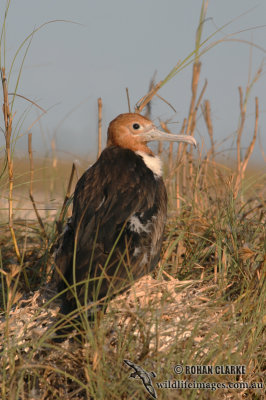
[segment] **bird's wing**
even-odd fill
[[[153,206],[155,191],[152,186],[156,184],[152,172],[147,175],[147,170],[141,158],[137,156],[130,150],[114,147],[105,149],[97,162],[83,174],[76,187],[73,206],[73,222],[76,235],[78,231],[78,238],[77,243],[80,248],[87,246],[89,241],[93,240],[95,232],[100,225],[99,238],[107,249],[114,241],[118,233],[116,229],[120,228],[128,218],[143,208],[149,208]]]
[[[62,234],[59,239],[57,249],[55,253],[55,261],[58,268],[60,272],[56,271],[55,278],[58,285],[60,281],[63,282],[61,278],[61,274],[65,275],[68,267],[72,262],[74,243],[74,231],[72,221],[73,220],[69,219]],[[63,289],[63,286],[59,287],[59,291]]]
[[[98,282],[99,289],[98,298],[104,297],[108,291],[109,285],[109,276],[117,275],[116,281],[113,282],[113,287],[119,288],[128,283],[127,269],[122,264],[118,268],[115,260],[120,258],[120,248],[117,246],[108,265],[108,273],[106,267],[106,262],[115,242],[128,219],[137,212],[152,208],[155,200],[156,182],[152,171],[147,169],[141,157],[137,156],[132,150],[118,148],[114,146],[103,151],[97,162],[85,172],[78,182],[75,189],[70,229],[66,231],[61,241],[61,250],[56,258],[56,263],[59,270],[69,282],[73,283],[73,259],[75,250],[75,280],[79,282],[87,278],[88,274],[92,277],[102,276],[102,269],[105,269],[106,279]],[[78,295],[80,299],[84,298],[85,285],[81,285],[78,289]],[[58,286],[60,290],[64,288],[63,279],[59,275]],[[122,240],[121,251],[125,250],[125,244]],[[92,297],[94,292],[89,287],[88,291]],[[69,290],[68,295],[69,302],[72,296]],[[138,269],[134,275],[140,274]]]

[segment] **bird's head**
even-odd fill
[[[151,141],[170,141],[183,142],[196,145],[196,141],[192,136],[186,135],[178,135],[168,134],[156,128],[156,127],[148,118],[136,113],[127,113],[118,115],[109,125],[108,132],[107,146],[115,145],[123,148],[127,148],[134,151],[141,151],[151,154],[153,154],[146,144]]]

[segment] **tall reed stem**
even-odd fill
[[[8,202],[9,208],[8,219],[9,227],[16,255],[19,263],[21,262],[21,257],[19,249],[16,238],[15,232],[13,226],[13,181],[14,183],[13,176],[13,162],[11,154],[11,144],[10,146],[11,141],[12,127],[13,115],[11,115],[9,104],[8,95],[7,81],[4,66],[1,70],[1,76],[3,92],[3,111],[5,126],[5,131],[4,131],[6,146],[6,152],[8,171],[9,185],[9,189]]]

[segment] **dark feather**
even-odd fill
[[[79,282],[89,277],[87,301],[92,301],[106,297],[110,298],[116,292],[126,289],[131,282],[152,270],[158,261],[162,242],[162,237],[166,216],[166,191],[162,179],[155,176],[151,170],[147,167],[142,158],[133,151],[112,146],[104,150],[96,163],[84,173],[78,182],[75,190],[72,216],[60,241],[60,245],[56,255],[56,264],[71,286],[74,281]],[[70,290],[63,301],[68,304],[67,310],[72,310],[77,306]],[[132,228],[132,222],[130,218],[134,216],[145,229],[138,232]],[[84,305],[85,285],[79,285],[77,289],[79,301]],[[64,289],[65,285],[58,272],[57,277],[59,290]],[[75,280],[73,276],[73,261],[75,265]],[[117,246],[113,247],[117,239]],[[102,277],[101,284],[98,277]],[[74,250],[76,255],[74,260]]]

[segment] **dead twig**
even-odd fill
[[[237,195],[242,179],[243,179],[245,170],[250,157],[253,150],[257,135],[257,131],[258,127],[257,125],[258,107],[258,98],[255,99],[255,106],[256,110],[255,111],[256,115],[255,120],[255,126],[253,138],[243,160],[241,153],[241,140],[246,118],[246,110],[248,98],[250,94],[252,88],[257,81],[260,77],[262,72],[262,64],[255,74],[253,78],[250,83],[250,76],[249,81],[245,93],[245,98],[243,95],[242,87],[238,88],[239,92],[240,102],[240,120],[237,132],[237,172],[235,190],[236,188],[235,195]]]
[[[213,131],[213,127],[211,117],[211,111],[210,104],[209,100],[205,100],[204,103],[201,108],[202,112],[206,125],[208,134],[209,134],[211,145],[211,150],[210,152],[212,157],[214,157],[214,148]]]
[[[160,88],[161,88],[163,81],[161,81],[155,85],[149,92],[138,101],[135,107],[135,111],[136,113],[140,113],[143,109],[151,100]]]
[[[246,113],[246,103],[243,99],[243,91],[241,86],[238,87],[239,92],[240,102],[240,121],[237,133],[237,171],[238,175],[240,175],[241,163],[241,139],[245,123]]]
[[[175,108],[173,107],[171,103],[170,103],[165,99],[157,93],[156,92],[156,97],[157,97],[168,105],[175,113],[177,112]]]
[[[201,68],[201,63],[196,61],[193,65],[193,69],[192,80],[191,88],[192,94],[191,99],[188,116],[187,121],[186,134],[190,134],[191,130],[191,126],[193,119],[195,108],[196,99],[197,95],[197,91],[199,79]]]
[[[1,68],[1,76],[3,92],[3,97],[4,101],[2,110],[3,110],[4,119],[5,123],[5,131],[4,131],[6,146],[6,154],[8,170],[9,184],[9,193],[8,197],[9,211],[8,217],[9,227],[16,255],[19,263],[21,262],[21,257],[19,249],[16,238],[15,232],[13,226],[13,182],[14,184],[13,175],[13,162],[11,154],[11,149],[10,145],[11,141],[12,127],[13,115],[11,115],[9,104],[8,96],[7,81],[5,72],[5,68]]]
[[[28,149],[30,165],[30,181],[29,196],[31,201],[39,224],[41,229],[42,234],[45,239],[46,243],[48,242],[48,238],[43,222],[36,205],[33,195],[33,186],[34,168],[33,163],[32,144],[32,133],[28,133]]]
[[[128,105],[128,110],[130,114],[131,112],[131,107],[130,103],[129,92],[128,88],[126,88],[126,92]]]
[[[36,107],[42,111],[42,113],[47,113],[47,111],[43,108],[37,104],[37,103],[30,99],[24,96],[17,93],[8,93],[8,95],[16,96],[21,98],[29,102]]]
[[[182,148],[179,144],[178,148],[176,162],[176,205],[177,210],[179,210],[180,206],[180,194],[182,197],[181,188],[181,178],[180,180],[181,175],[180,166],[182,165],[181,158],[180,160]],[[184,134],[185,129],[187,121],[187,120],[188,119],[184,118],[180,133],[180,134]]]
[[[196,104],[197,92],[198,86],[201,68],[201,62],[195,61],[193,65],[192,81],[191,85],[191,89],[192,93],[191,98],[189,110],[185,132],[187,134],[193,135],[195,127],[196,115],[199,100]],[[190,155],[186,153],[187,144],[180,144],[181,159],[183,160],[182,173],[182,177],[183,193],[187,192],[186,191],[187,183],[187,175],[190,180],[191,176],[192,166],[192,152]],[[206,81],[200,96],[199,99],[200,101],[202,97],[206,87]],[[188,163],[191,163],[188,170]],[[189,174],[186,173],[189,172]]]
[[[194,132],[196,124],[196,118],[199,106],[200,106],[203,96],[207,87],[207,80],[206,78],[203,87],[201,91],[195,107],[192,118],[192,122],[190,130],[190,135],[194,136]]]
[[[168,162],[169,170],[171,171],[173,167],[173,143],[170,142],[169,145],[168,159],[169,163]],[[166,123],[162,121],[160,121],[160,124],[162,128],[165,132],[169,134],[171,133],[169,129],[168,128]]]
[[[201,91],[194,110],[193,114],[192,119],[190,130],[190,135],[194,136],[194,133],[196,125],[196,118],[199,106],[200,106],[203,96],[207,87],[207,80],[205,80],[203,87]],[[189,177],[193,176],[192,175],[192,160],[193,150],[193,146],[190,146],[189,159]]]
[[[170,200],[173,196],[172,195],[172,188],[170,176],[172,174],[173,168],[173,143],[169,143],[168,158],[168,177],[166,180],[166,187],[168,187],[169,195]],[[169,129],[168,128],[166,123],[162,121],[160,121],[160,124],[163,130],[167,133],[171,133]]]
[[[151,100],[149,100],[146,104],[146,111],[144,115],[146,118],[151,119],[151,110],[152,112],[151,107]],[[155,86],[155,84],[156,70],[152,77],[150,81],[148,93],[150,93],[153,89]]]
[[[159,157],[162,153],[163,149],[163,142],[159,141],[158,143],[157,152],[157,153]]]
[[[253,137],[246,151],[244,158],[240,163],[236,180],[235,188],[235,192],[234,194],[236,197],[239,190],[240,186],[240,185],[244,177],[245,171],[247,167],[250,158],[254,149],[255,144],[257,136],[258,130],[259,109],[259,104],[257,96],[255,99],[255,121]]]

